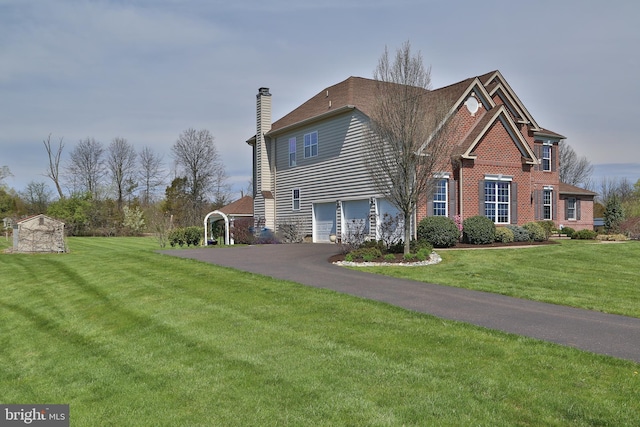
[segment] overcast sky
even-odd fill
[[[138,149],[148,145],[163,156],[168,167],[171,163],[170,148],[186,128],[207,129],[213,134],[235,191],[246,188],[251,175],[251,150],[245,141],[255,133],[255,96],[260,86],[271,88],[274,121],[321,90],[350,76],[370,77],[386,45],[393,51],[408,39],[431,68],[434,88],[499,69],[539,124],[563,135],[578,154],[587,156],[599,174],[625,176],[635,183],[640,177],[640,150],[637,132],[640,102],[640,1],[562,0],[546,1],[312,0],[101,0],[0,0],[0,166],[8,165],[14,176],[4,182],[20,192],[29,181],[49,181],[43,176],[48,160],[42,141],[51,133],[54,143],[64,137],[65,159],[78,141],[91,136],[106,146],[116,137],[124,137]]]

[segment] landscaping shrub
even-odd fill
[[[384,258],[385,261],[390,262],[395,261],[395,255],[391,253],[389,253],[385,255]]]
[[[426,260],[429,259],[431,252],[426,248],[421,248],[416,254],[416,259],[421,262]]]
[[[552,235],[554,230],[555,230],[555,223],[551,220],[542,220],[544,221],[539,221],[537,222],[543,229],[545,233],[545,239],[543,240],[548,240],[551,235]]]
[[[569,227],[563,227],[561,231],[561,234],[563,234],[567,236],[568,237],[572,237],[573,233],[575,233],[575,231],[573,228]]]
[[[464,241],[471,244],[489,244],[494,242],[495,238],[495,232],[496,228],[494,223],[489,218],[482,216],[474,216],[464,220],[463,225],[463,233]]]
[[[184,233],[187,246],[199,246],[202,240],[203,236],[203,228],[196,226],[192,226],[190,227],[186,227]]]
[[[253,219],[249,218],[239,218],[234,221],[231,231],[235,244],[251,244],[254,242],[253,227]]]
[[[441,216],[433,216],[425,218],[418,223],[417,234],[418,239],[425,240],[432,244],[433,247],[440,248],[445,248],[454,246],[459,240],[460,233],[458,227],[452,218]]]
[[[511,230],[514,236],[514,242],[528,242],[529,240],[529,233],[527,230],[520,226],[516,225],[508,225],[504,228]]]
[[[433,246],[428,241],[421,239],[417,239],[419,240],[412,240],[410,243],[410,252],[414,254],[418,253],[419,251],[424,250],[429,254],[433,251]]]
[[[596,238],[597,234],[595,231],[587,229],[582,229],[584,230],[579,230],[573,233],[572,238],[572,239],[587,240],[592,240]]]
[[[178,245],[181,247],[185,245],[183,244],[186,244],[185,228],[177,228],[170,231],[168,237],[169,242],[172,247]]]
[[[361,260],[370,261],[374,259],[378,258],[382,256],[382,254],[380,250],[374,247],[361,247],[361,248],[351,251],[349,254],[353,260]]]
[[[528,222],[521,227],[528,231],[529,235],[529,240],[532,241],[541,242],[547,240],[547,236],[545,231],[539,223],[535,222]]]
[[[508,228],[504,227],[498,227],[496,228],[495,237],[495,241],[498,242],[505,243],[509,243],[514,242],[514,235],[513,231]]]
[[[625,241],[629,240],[629,238],[623,234],[605,234],[603,235],[598,235],[597,234],[596,239],[600,241]]]
[[[417,256],[416,254],[412,253],[407,253],[409,254],[404,254],[403,258],[405,261],[412,262],[416,260]]]

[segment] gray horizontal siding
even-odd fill
[[[300,217],[309,218],[304,234],[311,234],[312,203],[342,200],[367,199],[376,194],[362,159],[361,151],[362,133],[362,123],[367,118],[355,110],[327,121],[308,126],[280,136],[276,139],[276,210],[279,222],[285,222],[289,219],[293,220]],[[314,131],[318,131],[318,157],[304,159],[304,134]],[[296,166],[289,168],[289,140],[292,136],[296,138]],[[300,211],[292,211],[292,191],[295,187],[300,189]]]

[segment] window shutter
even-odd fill
[[[556,220],[558,219],[557,208],[558,210],[558,205],[557,201],[556,192],[554,191],[553,190],[551,194],[552,198],[552,220]]]
[[[511,223],[513,224],[517,224],[518,220],[517,210],[518,204],[518,200],[517,183],[512,181],[511,186],[511,201],[510,199],[511,207]]]
[[[581,202],[580,199],[576,198],[576,220],[580,220],[581,218],[581,211],[580,206]]]
[[[554,172],[557,170],[556,164],[557,152],[558,146],[556,145],[552,146],[551,147],[551,171]]]
[[[564,220],[568,220],[569,218],[569,199],[564,199],[565,204],[564,215]]]
[[[449,217],[453,218],[457,212],[456,205],[457,201],[456,190],[456,184],[455,180],[451,179],[448,182],[448,191],[449,189],[448,199]]]
[[[484,216],[485,214],[485,196],[484,192],[485,182],[484,180],[480,180],[479,182],[478,205],[479,210],[478,211],[478,215]]]
[[[433,216],[433,211],[434,207],[433,202],[433,197],[430,197],[427,202],[427,207],[426,216]]]
[[[541,216],[542,199],[541,201],[542,195],[542,191],[540,190],[534,190],[534,220],[540,220],[542,215]]]
[[[538,144],[534,144],[534,153],[538,161],[540,161],[542,156],[541,150],[542,148],[542,146]],[[538,171],[541,169],[541,165],[540,163],[536,163],[534,167],[535,172],[536,171]]]

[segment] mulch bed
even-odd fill
[[[446,248],[446,250],[465,249],[501,248],[502,247],[512,247],[535,246],[560,244],[556,241],[550,240],[549,241],[537,242],[518,242],[504,243],[496,242],[484,245],[478,245],[463,243],[459,243],[451,248]],[[396,259],[392,261],[379,258],[372,260],[372,262],[397,263],[403,263],[407,262],[403,259],[403,254],[394,254]],[[329,262],[332,263],[342,261],[345,259],[345,254],[336,254],[329,258]],[[435,247],[435,251],[442,250]]]

